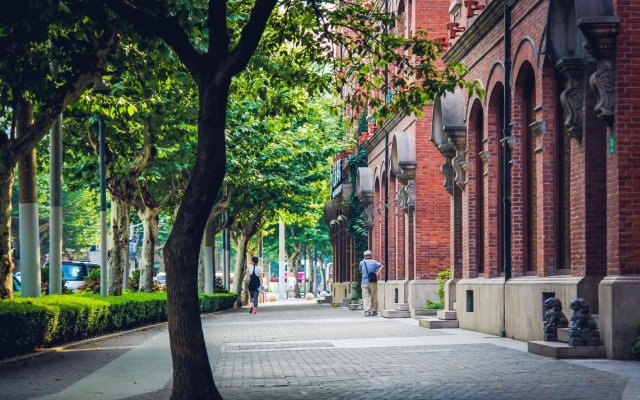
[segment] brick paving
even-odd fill
[[[515,349],[523,347],[521,343],[461,330],[430,330],[418,327],[409,320],[388,320],[380,318],[364,318],[361,313],[298,301],[289,301],[260,308],[257,315],[250,315],[245,308],[203,317],[203,323],[209,353],[214,365],[214,375],[218,388],[225,399],[334,399],[621,399],[629,378],[574,363],[552,360]],[[122,377],[115,383],[113,376],[105,376],[110,367],[133,353],[144,355],[145,349],[162,344],[166,342],[166,330],[162,328],[132,334],[66,351],[47,354],[25,362],[4,364],[0,368],[0,399],[60,398],[71,399],[169,399],[171,378],[158,373],[157,384],[147,386]],[[105,381],[105,387],[82,392],[85,382]],[[159,368],[150,364],[145,374],[154,374]],[[113,385],[119,385],[119,391],[109,392]],[[133,376],[141,371],[131,368]],[[156,359],[165,360],[161,354]]]

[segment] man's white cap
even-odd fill
[[[363,253],[365,257],[368,256],[372,256],[372,252],[369,250],[365,250],[367,251],[363,251],[365,252]]]

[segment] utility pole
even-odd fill
[[[50,131],[50,235],[49,258],[49,294],[58,294],[62,292],[62,248],[63,244],[62,237],[62,173],[63,155],[62,132],[62,122],[63,118],[61,113],[56,120]],[[52,66],[52,73],[56,80],[59,71],[55,62]]]
[[[280,300],[285,298],[285,285],[284,281],[285,261],[285,224],[281,219],[279,222],[279,258],[278,256],[279,264],[279,284],[278,286],[279,296]]]

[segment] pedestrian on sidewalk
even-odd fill
[[[364,259],[359,263],[359,267],[362,277],[361,285],[362,289],[364,313],[365,316],[376,316],[378,310],[377,287],[377,271],[383,265],[373,258],[373,254],[369,249],[364,252]]]
[[[294,299],[295,297],[295,282],[290,276],[288,279],[288,299]]]
[[[252,265],[247,267],[247,274],[249,278],[249,284],[248,286],[250,294],[250,302],[253,304],[249,311],[249,313],[257,314],[258,300],[259,291],[262,285],[263,274],[263,270],[262,266],[258,265],[259,259],[256,255],[252,259]]]

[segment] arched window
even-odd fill
[[[481,156],[484,150],[484,117],[482,107],[479,101],[476,101],[471,111],[469,125],[469,138],[472,144],[472,149],[474,160],[472,168],[474,169],[475,203],[475,209],[472,211],[475,216],[475,231],[473,235],[475,242],[475,262],[477,273],[485,273],[485,188],[484,163]]]
[[[495,155],[495,159],[489,165],[488,188],[490,194],[488,198],[489,205],[488,209],[489,223],[489,244],[490,253],[487,254],[490,265],[495,265],[498,273],[504,273],[503,254],[504,233],[503,224],[503,148],[500,141],[503,135],[504,111],[504,86],[499,82],[494,88],[491,93],[488,110],[488,124],[487,128],[489,141],[488,146],[489,153]]]
[[[523,203],[523,246],[523,254],[524,270],[530,272],[536,271],[537,261],[537,223],[538,219],[537,210],[537,175],[535,138],[530,125],[535,121],[535,83],[533,70],[529,64],[525,64],[518,80],[517,89],[520,110],[519,114],[523,145],[522,150]]]

